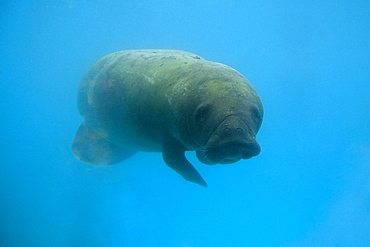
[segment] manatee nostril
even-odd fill
[[[239,134],[243,134],[244,132],[245,131],[241,128],[236,128],[236,132]]]
[[[229,128],[225,128],[224,131],[225,134],[227,134],[231,133],[231,129]]]
[[[237,134],[243,134],[244,132],[244,130],[243,129],[238,127],[239,128],[233,129],[227,127],[223,130],[224,134],[227,134],[228,135],[232,133]]]

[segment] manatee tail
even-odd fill
[[[100,136],[87,126],[85,122],[83,122],[78,129],[72,144],[72,152],[81,162],[89,164],[103,166],[118,163],[130,157],[136,153],[136,151],[126,149],[111,143],[105,139]]]
[[[181,144],[174,140],[167,140],[163,145],[162,155],[164,160],[167,165],[178,173],[186,180],[191,182],[196,183],[207,188],[207,184],[196,169],[193,166],[185,157],[185,151]]]

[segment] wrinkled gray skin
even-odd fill
[[[260,147],[255,138],[262,122],[263,112],[262,104],[257,94],[245,77],[235,70],[225,65],[205,60],[191,53],[175,50],[128,50],[110,54],[97,61],[87,72],[80,85],[78,96],[78,108],[84,120],[77,132],[72,145],[72,150],[76,157],[83,162],[96,165],[109,165],[123,161],[139,151],[154,152],[162,152],[163,158],[167,165],[176,171],[186,180],[205,186],[206,182],[185,157],[185,151],[194,151],[201,162],[207,164],[227,164],[234,163],[242,159],[248,159],[260,153]]]

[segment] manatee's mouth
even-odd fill
[[[217,146],[208,146],[203,150],[197,151],[197,157],[202,163],[210,165],[215,164],[229,164],[234,163],[242,159],[248,159],[259,154],[261,149],[257,142],[253,143],[247,143],[233,142],[231,143],[227,143]]]

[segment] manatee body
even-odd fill
[[[263,112],[262,104],[256,92],[244,76],[235,70],[223,64],[208,61],[194,54],[177,50],[128,50],[109,54],[92,65],[85,75],[80,85],[78,95],[78,108],[84,120],[77,132],[72,145],[73,154],[82,162],[97,165],[109,165],[123,161],[139,151],[152,152],[162,152],[165,163],[181,175],[186,180],[206,186],[206,182],[186,158],[185,151],[196,151],[197,158],[204,164],[227,164],[250,158],[260,153],[260,147],[255,138],[262,122]]]

